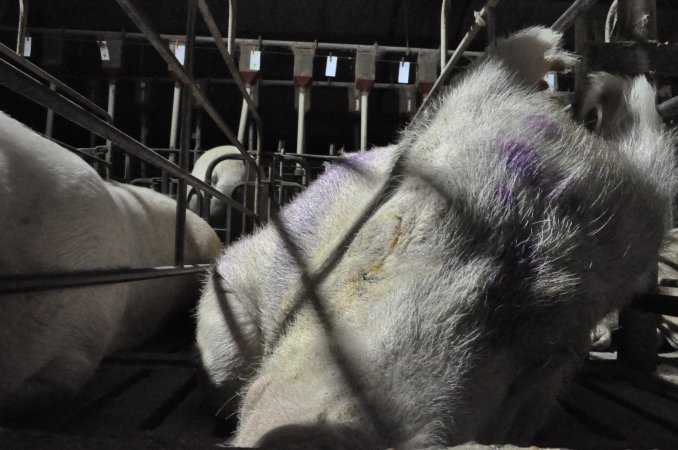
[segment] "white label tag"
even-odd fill
[[[250,53],[250,58],[249,69],[253,71],[258,71],[260,70],[260,66],[261,52],[258,50],[251,50]]]
[[[410,62],[401,61],[399,65],[398,83],[404,84],[408,84],[409,80]]]
[[[336,77],[337,63],[338,58],[335,56],[328,56],[327,59],[325,74],[328,77]]]
[[[32,44],[32,37],[28,36],[25,37],[25,38],[23,54],[24,57],[29,57],[31,56]]]
[[[556,82],[557,80],[556,75],[557,74],[553,72],[549,72],[545,75],[544,80],[547,82],[549,91],[554,92],[557,90]]]
[[[185,61],[185,43],[184,43],[177,41],[174,46],[174,52],[175,56],[181,65],[184,65]]]
[[[110,56],[106,41],[97,41],[99,47],[101,59],[103,61],[108,61],[110,60]]]

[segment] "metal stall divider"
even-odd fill
[[[116,128],[110,122],[110,116],[94,104],[53,77],[12,52],[7,53],[1,45],[0,52],[5,56],[0,61],[0,83],[63,116],[73,122],[94,132],[135,156],[166,171],[183,182],[195,187],[201,189],[220,200],[257,220],[256,213],[186,172],[185,168],[179,167]],[[0,276],[0,294],[5,294],[30,291],[89,285],[124,282],[181,275],[199,272],[207,268],[209,264],[183,266],[183,237],[185,213],[185,205],[182,211],[178,211],[175,255],[176,265],[172,267],[163,267],[82,271],[63,273],[17,274],[10,276]],[[176,69],[178,64],[144,17],[140,15],[131,3],[120,0],[121,4],[145,29],[155,46],[171,67]],[[198,89],[189,74],[179,68],[180,79],[191,88],[193,94],[227,136],[233,137],[233,133],[218,115],[215,109]],[[55,90],[45,86],[19,68],[31,72],[52,83]],[[256,164],[237,141],[246,162],[259,170]],[[58,92],[62,91],[85,106],[80,106]],[[182,201],[177,201],[178,209],[185,204],[185,195]],[[185,141],[190,141],[190,133],[184,133]],[[194,26],[189,26],[189,35],[194,32]],[[191,6],[195,12],[196,4],[194,0]],[[184,160],[188,152],[183,152]],[[96,115],[104,116],[104,120]]]

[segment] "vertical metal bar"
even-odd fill
[[[247,122],[248,108],[247,101],[243,100],[241,111],[239,126],[237,138],[239,142],[243,142],[245,135],[245,131]],[[252,87],[248,84],[246,87],[247,95],[251,95],[252,91]]]
[[[488,7],[486,21],[487,27],[488,47],[493,48],[496,44],[496,8],[493,6]]]
[[[173,92],[173,98],[171,118],[169,144],[168,149],[177,149],[177,140],[179,125],[181,98],[181,85],[179,81],[175,81]],[[167,173],[163,171],[162,173],[161,188],[162,193],[170,195],[171,194],[170,190],[169,177]],[[176,163],[176,155],[171,151],[167,158],[172,162]]]
[[[367,105],[368,94],[364,92],[360,92],[360,143],[359,150],[366,150],[367,142],[367,118],[368,116],[367,111],[368,103]]]
[[[441,8],[440,40],[440,64],[441,74],[444,69],[447,59],[448,44],[447,39],[447,18],[449,11],[449,0],[443,0]]]
[[[53,110],[48,108],[47,110],[46,117],[45,135],[50,138],[53,137],[54,112]],[[56,87],[55,84],[50,82],[50,88],[52,91],[56,91]]]
[[[19,0],[19,20],[18,25],[17,38],[16,53],[23,57],[24,51],[26,32],[27,26],[28,4],[28,0]]]
[[[298,118],[297,137],[297,141],[296,154],[304,154],[304,134],[305,102],[305,95],[306,91],[304,87],[299,87],[298,106]]]
[[[229,0],[228,23],[227,46],[228,53],[233,56],[233,52],[235,43],[235,35],[236,21],[235,17],[236,13],[236,0]]]
[[[114,120],[115,103],[116,89],[116,78],[113,76],[111,76],[108,81],[108,98],[107,111],[109,116]],[[111,140],[106,140],[106,146],[107,150],[106,159],[107,162],[112,163],[113,159],[113,149]],[[109,177],[110,175],[110,169],[109,171]]]
[[[178,183],[176,218],[175,247],[175,265],[179,266],[183,266],[184,262],[184,251],[186,216],[186,181],[181,178]],[[182,104],[181,141],[179,157],[179,166],[186,172],[188,165],[189,150],[191,143],[192,117],[191,90],[187,88],[182,91]],[[185,70],[188,75],[192,80],[193,74],[193,64],[195,37],[195,26],[197,11],[197,0],[188,0],[186,43]]]
[[[140,137],[140,141],[143,145],[147,145],[148,125],[148,121],[147,114],[144,110],[141,115],[141,124]],[[147,163],[141,159],[141,177],[144,178],[147,176]]]
[[[653,370],[658,362],[658,345],[656,335],[659,322],[659,315],[630,309],[620,312],[619,322],[620,326],[619,334],[618,359],[637,369]],[[657,39],[656,0],[619,0],[617,12],[618,16],[616,36],[621,40],[643,41],[653,41]],[[657,265],[655,265],[649,279],[647,294],[657,293]]]

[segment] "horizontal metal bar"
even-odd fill
[[[23,69],[34,74],[51,83],[59,90],[66,94],[73,99],[76,100],[92,112],[97,114],[108,121],[113,121],[108,113],[90,100],[85,97],[39,67],[17,54],[4,44],[0,43],[0,54],[8,58]]]
[[[148,268],[100,270],[58,273],[4,275],[0,276],[0,295],[15,294],[25,292],[41,291],[86,286],[127,282],[146,280],[200,273],[211,267],[211,264],[197,264],[181,267],[167,266]]]
[[[53,110],[67,119],[109,140],[127,152],[159,168],[180,179],[184,179],[190,185],[208,192],[215,197],[248,215],[256,216],[254,212],[244,207],[239,203],[184,171],[176,165],[103,120],[93,115],[79,106],[31,78],[4,60],[0,60],[0,83],[20,94],[44,106]]]
[[[87,152],[88,149],[78,148],[72,146],[45,135],[41,133],[37,133],[43,137],[57,144],[78,155],[86,161],[100,164],[105,167],[112,167],[112,164]]]
[[[146,38],[143,33],[125,32],[117,32],[101,30],[89,30],[67,29],[36,27],[29,27],[28,31],[33,34],[47,34],[61,36],[66,36],[100,38],[113,38],[135,40],[142,40]],[[321,42],[289,41],[280,40],[235,38],[236,44],[261,44],[262,46],[275,47],[290,49],[296,46],[318,46],[315,48],[331,50],[346,50],[353,51],[367,44],[352,44]],[[426,51],[430,51],[433,49],[427,48],[392,46],[377,46],[381,52],[394,53],[406,53],[415,54]],[[162,38],[169,41],[184,40],[186,36],[177,34],[159,34]],[[214,38],[209,36],[196,36],[196,43],[214,43]],[[0,31],[15,31],[17,27],[4,26],[0,26]],[[469,51],[470,56],[477,56],[483,52],[477,52]],[[449,50],[448,54],[454,53]]]
[[[663,102],[657,106],[657,110],[664,121],[672,119],[678,115],[678,96],[677,96]]]
[[[241,153],[250,166],[263,177],[263,173],[253,158],[247,152],[243,145],[238,141],[237,137],[223,119],[213,105],[194,81],[188,74],[182,65],[172,53],[161,37],[154,28],[148,18],[129,0],[117,0],[118,3],[129,17],[143,33],[162,58],[168,65],[170,69],[179,79],[184,85],[190,87],[194,98],[213,120],[218,127],[224,134]]]

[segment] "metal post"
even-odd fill
[[[191,143],[192,117],[191,90],[187,88],[183,89],[181,103],[181,141],[179,157],[179,165],[185,172],[188,168],[188,160]],[[185,233],[186,211],[186,181],[181,178],[178,182],[176,217],[175,250],[175,266],[183,266],[184,262],[184,249]],[[193,78],[193,63],[195,40],[195,26],[197,11],[197,0],[189,0],[188,5],[186,43],[185,70],[189,77]]]
[[[233,55],[234,48],[235,42],[235,37],[236,17],[235,19],[236,11],[236,0],[229,0],[228,23],[227,46],[228,54]]]
[[[360,128],[360,150],[367,150],[367,126],[368,116],[367,112],[368,108],[368,91],[362,91],[361,94],[361,102],[360,111],[361,115]]]
[[[46,118],[45,135],[50,138],[53,137],[54,112],[52,109],[47,109],[46,116]],[[54,83],[50,83],[49,87],[52,91],[56,91],[56,87]]]
[[[23,56],[24,52],[25,41],[27,25],[28,5],[28,0],[19,0],[19,20],[18,25],[17,38],[16,53],[21,56]]]
[[[647,370],[654,370],[658,362],[657,349],[658,351],[657,329],[659,322],[659,315],[630,309],[620,312],[619,321],[620,325],[619,336],[618,359],[635,368]],[[657,40],[657,27],[656,4],[655,0],[618,0],[618,21],[615,35],[613,39],[644,42]],[[653,272],[649,278],[648,294],[657,293],[657,272],[658,268],[655,264]],[[639,57],[649,57],[649,55],[639,55]]]
[[[248,108],[247,101],[243,100],[241,111],[239,126],[237,138],[239,142],[243,142],[245,135],[246,126],[247,124]],[[252,89],[251,85],[247,84],[246,87],[246,91],[248,95],[251,95]]]
[[[447,53],[448,49],[447,40],[447,18],[449,10],[449,0],[442,0],[441,13],[440,36],[440,66],[441,74],[444,69],[447,59]]]
[[[297,140],[296,153],[300,154],[304,153],[304,132],[305,104],[305,96],[306,90],[304,87],[300,87],[299,90],[298,103]]]
[[[173,92],[173,97],[170,132],[169,143],[169,149],[176,149],[178,137],[180,112],[182,87],[180,81],[175,81]],[[171,195],[168,173],[162,172],[162,178],[161,189],[163,193]],[[170,152],[169,159],[171,162],[176,163],[176,157],[174,152]]]
[[[116,90],[116,77],[111,76],[108,81],[108,97],[107,112],[110,117],[114,121],[115,102]],[[111,164],[113,159],[112,149],[113,151],[112,144],[111,140],[106,140],[106,149],[107,147],[106,161]],[[110,169],[108,172],[110,178]]]

